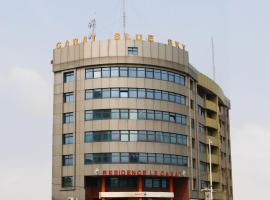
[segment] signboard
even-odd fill
[[[99,198],[118,198],[135,197],[141,197],[158,198],[174,198],[174,193],[172,192],[99,192]]]

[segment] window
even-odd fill
[[[206,144],[200,142],[199,146],[200,152],[201,152],[205,153],[206,151]]]
[[[145,98],[146,95],[145,92],[146,94],[145,89],[138,89],[138,98]]]
[[[153,131],[148,131],[147,134],[147,140],[150,141],[155,141],[155,132]]]
[[[168,101],[169,98],[168,93],[169,92],[162,91],[162,100],[164,101]]]
[[[157,69],[154,69],[154,77],[155,79],[159,79],[160,81],[161,77],[161,71]]]
[[[86,100],[91,99],[93,99],[93,90],[85,90],[85,98]]]
[[[137,98],[137,89],[129,89],[129,98]]]
[[[129,141],[129,135],[128,131],[123,131],[119,132],[121,133],[121,141]]]
[[[144,78],[145,76],[145,68],[137,68],[137,77],[140,77]]]
[[[110,89],[102,89],[102,98],[110,98]]]
[[[129,161],[129,153],[121,153],[121,163],[128,163]]]
[[[74,72],[73,71],[71,72],[65,72],[64,75],[64,83],[66,83],[74,81]]]
[[[93,69],[86,69],[85,72],[85,79],[93,79],[94,77]]]
[[[73,144],[73,134],[71,133],[66,133],[68,134],[63,134],[63,144]]]
[[[139,131],[138,134],[138,140],[141,141],[147,141],[147,136],[146,131]]]
[[[168,79],[168,72],[166,71],[161,71],[161,79],[167,81]]]
[[[148,153],[148,163],[155,163],[156,162],[155,155],[154,153]]]
[[[146,95],[148,99],[153,99],[154,97],[154,90],[150,89],[147,89],[146,91]]]
[[[177,143],[180,144],[187,145],[187,136],[183,135],[177,134]]]
[[[139,154],[137,153],[129,153],[129,162],[134,163],[138,163],[139,161]]]
[[[176,117],[174,113],[170,113],[169,116],[169,121],[171,122],[175,122],[176,118]]]
[[[137,119],[137,110],[130,110],[129,113],[129,119]]]
[[[207,164],[204,162],[200,161],[200,172],[205,173],[207,170]]]
[[[137,141],[138,140],[137,131],[130,131],[130,141]]]
[[[160,111],[155,111],[155,120],[162,120],[162,112]]]
[[[118,131],[112,131],[111,134],[112,141],[120,141],[120,132]]]
[[[161,100],[161,91],[157,90],[155,90],[154,97],[156,100]]]
[[[156,163],[163,163],[163,154],[156,154]]]
[[[128,55],[133,56],[138,56],[138,47],[128,47]]]
[[[176,134],[170,134],[170,141],[172,144],[176,144]]]
[[[64,166],[68,166],[73,165],[73,155],[63,155],[62,158],[62,165]]]
[[[120,112],[120,119],[129,119],[129,110],[125,109],[121,109]]]
[[[147,163],[147,154],[145,153],[139,153],[139,162],[142,163]]]
[[[138,119],[146,119],[146,110],[137,110],[138,114]]]
[[[128,68],[129,76],[130,77],[136,77],[137,76],[136,69],[137,68],[130,67]]]
[[[95,68],[94,71],[94,78],[101,78],[101,68]]]
[[[74,118],[73,117],[73,113],[71,112],[69,113],[64,113],[63,116],[63,123],[73,123]]]
[[[111,70],[111,77],[119,77],[119,68],[117,67],[112,67]]]
[[[120,98],[128,98],[128,89],[126,88],[120,88]]]
[[[91,120],[93,120],[93,111],[92,110],[89,110],[85,111],[85,119],[86,121]]]
[[[178,165],[183,166],[188,166],[188,160],[186,156],[177,156],[178,164]]]
[[[168,72],[168,79],[170,82],[174,82],[175,74],[172,72]]]
[[[169,101],[171,102],[175,102],[175,94],[173,93],[169,93]]]
[[[120,67],[120,77],[127,77],[128,75],[128,68],[124,67]]]
[[[86,155],[85,153],[84,161],[85,159],[85,164],[90,164],[94,163],[94,161],[93,154],[89,153],[87,153]]]
[[[66,177],[62,177],[62,187],[64,188],[68,187],[72,187],[73,185],[73,177],[71,176],[64,176]]]
[[[146,71],[146,78],[154,78],[154,73],[153,69],[151,69],[147,68]]]
[[[176,165],[177,163],[177,156],[175,155],[171,155],[171,163]]]
[[[93,97],[96,98],[102,98],[102,93],[101,89],[95,89],[93,92]]]
[[[91,132],[85,132],[84,139],[85,143],[92,142],[93,140],[93,133]]]
[[[64,103],[69,102],[73,102],[74,100],[74,93],[72,92],[68,92],[70,93],[64,93]]]
[[[111,91],[111,98],[119,98],[119,88],[112,88]]]
[[[169,113],[168,112],[164,112],[162,113],[163,117],[164,122],[165,121],[169,121]]]
[[[150,120],[154,120],[154,110],[147,110],[147,119]]]
[[[112,153],[112,163],[120,163],[120,153]]]
[[[170,164],[171,163],[171,159],[170,155],[166,154],[164,154],[164,163],[166,164]]]
[[[120,117],[120,111],[117,109],[113,109],[111,112],[111,119],[119,119]]]
[[[110,68],[102,68],[102,76],[103,78],[110,77]]]

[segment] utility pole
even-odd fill
[[[216,71],[215,66],[215,59],[214,44],[214,40],[212,36],[211,38],[211,45],[212,49],[211,47],[212,51],[212,59],[213,73],[213,79],[215,82],[215,72],[216,74],[215,69]]]
[[[210,176],[210,200],[213,200],[213,190],[212,175],[212,161],[211,148],[211,144],[212,142],[209,138],[209,162]]]

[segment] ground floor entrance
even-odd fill
[[[85,200],[96,200],[100,199],[105,200],[165,200],[188,200],[189,197],[188,192],[188,179],[181,177],[168,177],[160,176],[162,177],[153,176],[155,177],[149,176],[86,176],[85,179]]]

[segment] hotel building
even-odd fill
[[[230,131],[229,116],[230,102],[225,96],[221,88],[212,80],[198,71],[190,64],[188,53],[185,49],[151,41],[133,40],[106,40],[100,41],[77,43],[54,49],[52,62],[54,75],[53,147],[52,200],[139,199],[161,199],[190,200],[207,199],[208,191],[210,187],[210,162],[212,170],[213,199],[222,199],[229,200],[233,199],[230,142]]]

